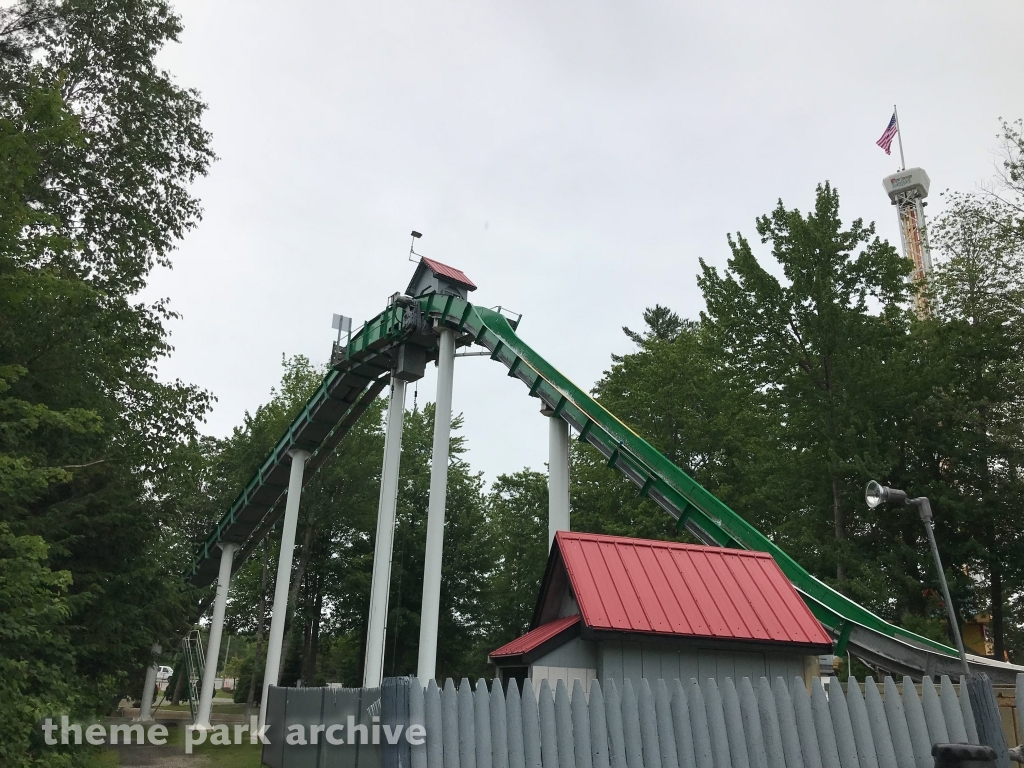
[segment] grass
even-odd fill
[[[248,732],[242,734],[245,740],[243,744],[226,746],[211,745],[208,739],[205,743],[193,746],[193,753],[205,756],[210,759],[211,764],[220,768],[261,768],[262,745],[258,744],[254,745],[248,743]],[[185,727],[179,727],[172,730],[168,739],[168,744],[177,745],[184,753],[185,741]],[[234,735],[234,725],[228,725],[230,732]]]
[[[244,744],[225,746],[212,745],[208,742],[193,746],[193,754],[206,757],[210,765],[219,768],[261,768],[262,744],[250,745],[245,733],[246,740]],[[183,756],[185,752],[185,726],[177,727],[169,727],[168,732],[167,745],[175,747]],[[113,750],[106,750],[97,757],[90,768],[116,768],[119,764],[117,752]],[[231,724],[230,728],[233,736],[234,728]]]
[[[117,752],[104,750],[95,756],[90,764],[90,768],[116,768],[119,764]]]
[[[194,754],[202,754],[208,757],[211,763],[219,768],[261,768],[262,745],[251,745],[247,743],[242,745],[226,747],[211,746],[207,744],[194,748]]]

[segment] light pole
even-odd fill
[[[904,491],[883,486],[873,480],[867,484],[865,495],[867,506],[872,509],[886,502],[916,506],[924,525],[938,574],[944,600],[946,605],[951,631],[955,641],[965,676],[970,674],[966,654],[950,596],[933,529],[933,516],[929,499],[925,497],[908,498],[908,494]]]

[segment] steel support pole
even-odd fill
[[[366,650],[364,669],[363,687],[375,688],[381,685],[384,649],[387,621],[388,605],[402,442],[406,381],[392,377],[386,429],[371,587],[371,595],[367,627]]]
[[[917,506],[924,525],[937,572],[947,610],[950,627],[959,655],[964,675],[971,675],[960,631],[941,560],[934,533],[933,524],[933,516],[929,499],[925,497],[918,497],[907,502]]]
[[[455,346],[455,331],[443,327],[440,331],[437,385],[426,537],[424,574],[422,594],[417,678],[423,686],[435,677],[438,625],[443,553],[443,541],[445,520],[451,420]]]
[[[225,543],[221,545],[220,566],[205,660],[205,666],[201,683],[200,698],[195,727],[209,727],[215,680],[219,657],[219,651],[225,615],[226,601],[229,589],[233,556],[239,545],[231,543]]]
[[[154,700],[158,669],[158,662],[162,649],[159,644],[155,644],[151,647],[151,651],[153,658],[153,662],[147,670],[141,701],[140,712],[138,719],[141,722],[150,722],[153,720],[152,713],[152,705]]]
[[[259,718],[259,728],[265,726],[266,708],[270,687],[278,684],[286,617],[296,531],[305,463],[311,454],[304,450],[296,449],[289,452],[291,459],[290,474],[273,602]]]
[[[548,480],[549,502],[549,550],[553,543],[557,530],[570,530],[569,477],[569,424],[555,414],[549,414],[549,476]]]

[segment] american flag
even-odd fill
[[[891,154],[891,144],[898,131],[897,118],[895,111],[886,129],[876,143],[880,147],[885,151],[887,155]]]

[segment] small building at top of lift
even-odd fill
[[[454,296],[464,300],[468,300],[468,293],[478,288],[463,271],[429,258],[422,257],[405,292],[409,297],[417,298],[431,294],[446,295]]]
[[[637,691],[641,680],[716,679],[802,678],[807,684],[818,672],[818,655],[832,653],[832,638],[811,612],[774,560],[767,553],[602,535],[559,531],[551,550],[529,632],[488,654],[502,681],[531,679],[535,687],[546,679],[553,688],[560,678],[570,689],[577,678],[588,691],[593,679],[612,679],[620,688],[627,678]]]

